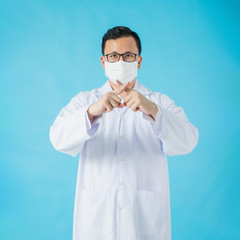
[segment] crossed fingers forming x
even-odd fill
[[[141,94],[135,90],[131,89],[133,88],[128,87],[130,82],[123,84],[118,80],[117,79],[117,83],[119,87],[119,88],[114,90],[113,92],[117,95],[119,95],[123,98],[124,102],[124,106],[128,106],[130,108],[134,111],[138,111],[140,106],[140,102],[138,98],[137,99],[138,95],[142,95]],[[140,96],[142,97],[144,96]]]

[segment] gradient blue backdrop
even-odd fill
[[[1,155],[0,168],[0,239],[49,240],[68,240],[72,238],[73,211],[78,161],[79,155],[75,158],[55,151],[49,142],[49,129],[60,110],[79,92],[102,86],[106,80],[100,61],[101,51],[101,38],[108,29],[117,25],[125,25],[138,33],[141,39],[143,48],[142,54],[143,60],[138,79],[141,83],[152,90],[164,93],[174,100],[176,105],[182,106],[189,119],[199,130],[199,142],[193,152],[187,155],[168,157],[170,184],[172,240],[232,239],[240,239],[239,226],[239,169],[240,165],[239,130],[240,116],[239,112],[240,74],[240,1],[189,1],[138,1],[87,1],[65,0],[57,1],[15,0],[1,1],[0,6],[0,77],[1,83],[0,106]]]

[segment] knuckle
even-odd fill
[[[108,91],[105,95],[106,98],[109,98],[111,95],[110,91],[109,93]]]

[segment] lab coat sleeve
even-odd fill
[[[60,152],[68,154],[75,157],[81,150],[85,142],[89,139],[94,137],[98,129],[102,119],[102,115],[95,117],[90,121],[88,117],[87,110],[90,105],[88,102],[88,104],[84,103],[83,98],[81,102],[81,100],[84,96],[81,97],[81,94],[71,99],[67,106],[63,107],[55,120],[53,124],[50,128],[49,137],[50,135],[50,141],[55,149]]]
[[[143,113],[143,118],[149,121],[152,126],[153,134],[162,141],[163,152],[170,156],[186,154],[190,153],[197,145],[199,132],[197,128],[189,122],[188,118],[184,112],[183,108],[175,105],[174,101],[164,94],[161,94],[159,103],[155,103],[158,108],[158,110],[155,121],[150,115]]]

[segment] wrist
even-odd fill
[[[158,112],[158,108],[154,102],[153,104],[153,110],[151,114],[154,119],[155,121],[156,119],[156,117]]]
[[[88,117],[90,121],[95,117],[95,116],[90,113],[90,111],[89,111],[91,106],[89,106],[89,108],[87,110]]]

